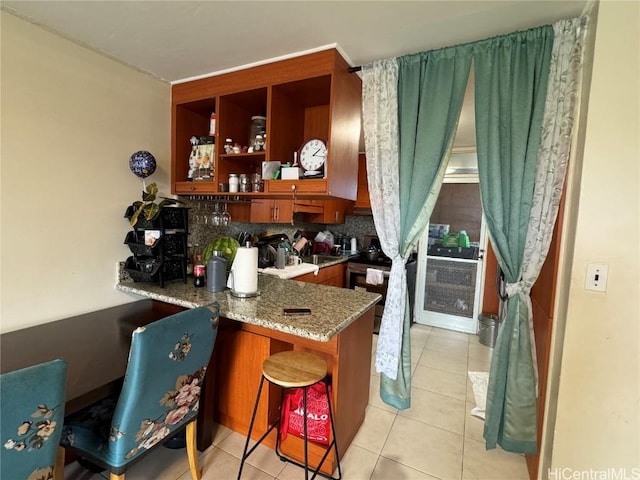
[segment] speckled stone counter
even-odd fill
[[[155,301],[190,308],[219,302],[221,321],[210,367],[215,373],[205,377],[204,400],[201,404],[202,413],[198,421],[206,431],[213,431],[213,420],[246,436],[253,409],[255,398],[264,360],[274,353],[289,350],[302,350],[317,354],[327,362],[327,375],[331,382],[337,442],[341,457],[346,452],[364,419],[369,399],[371,356],[374,316],[374,305],[382,298],[378,294],[280,278],[272,275],[258,274],[258,285],[261,295],[253,298],[235,298],[228,290],[213,294],[202,288],[195,288],[190,280],[186,283],[179,281],[165,282],[164,288],[154,284],[136,283],[122,274],[116,289],[149,298]],[[264,390],[254,426],[255,439],[266,433],[269,419],[277,418],[282,398],[278,389],[268,388]],[[294,435],[288,435],[286,440],[279,444],[282,453],[300,462],[304,460],[303,441]],[[324,446],[309,442],[309,459],[311,464],[318,464],[324,452]],[[284,317],[283,308],[307,307],[311,309],[312,315]],[[321,471],[329,476],[337,466],[337,460],[331,451]],[[264,445],[274,448],[276,435],[272,432],[264,441]]]
[[[183,283],[179,281],[166,282],[164,289],[157,285],[121,279],[115,287],[121,291],[188,308],[193,308],[217,301],[220,307],[220,315],[226,318],[321,342],[327,342],[347,327],[381,299],[381,295],[364,291],[345,289],[290,280],[285,280],[274,276],[259,274],[258,285],[261,295],[253,298],[235,298],[228,289],[219,293],[210,293],[204,288],[195,288],[191,282]],[[283,308],[307,307],[311,309],[312,315],[284,316]]]

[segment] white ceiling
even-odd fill
[[[588,0],[552,1],[484,1],[183,1],[22,1],[2,0],[1,8],[166,81],[173,82],[228,70],[302,52],[336,46],[353,65],[362,65],[377,60],[481,39],[580,15]]]

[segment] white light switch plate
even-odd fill
[[[600,292],[606,292],[608,272],[608,264],[588,264],[587,268],[585,284],[585,289],[588,290]]]

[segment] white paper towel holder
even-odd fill
[[[260,291],[257,287],[257,282],[258,248],[250,246],[250,242],[246,242],[246,247],[239,247],[234,262],[231,267],[227,281],[227,285],[230,289],[231,295],[238,298],[248,298],[255,297],[260,295]],[[236,291],[234,278],[235,268],[239,260],[242,252],[243,264],[243,268],[250,268],[253,273],[255,273],[255,291],[245,292]],[[251,261],[252,265],[245,264],[247,260]],[[247,259],[248,254],[252,254],[253,255]],[[245,249],[251,251],[246,253]]]
[[[261,294],[260,290],[256,290],[255,292],[237,292],[232,289],[231,288],[230,292],[232,296],[239,298],[249,298],[258,296]]]

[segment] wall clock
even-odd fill
[[[300,164],[303,168],[305,177],[314,176],[324,176],[324,167],[327,155],[327,148],[325,142],[319,139],[311,139],[303,144],[300,150],[299,159]]]

